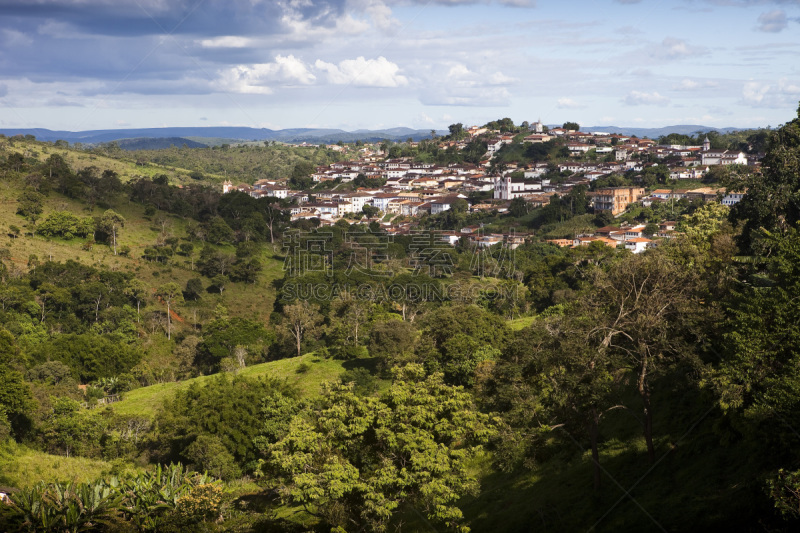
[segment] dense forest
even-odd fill
[[[0,138],[4,244],[0,251],[0,487],[11,499],[0,507],[0,531],[465,531],[684,530],[791,531],[800,523],[800,173],[800,110],[797,118],[761,137],[752,132],[736,142],[767,152],[760,173],[729,172],[719,178],[730,188],[748,192],[735,207],[686,202],[668,207],[679,222],[682,235],[638,255],[600,244],[563,249],[538,239],[511,250],[500,245],[480,250],[443,244],[436,231],[481,221],[494,228],[535,228],[542,238],[581,224],[596,228],[614,220],[591,212],[583,187],[534,211],[513,203],[509,213],[476,218],[462,207],[422,219],[416,232],[390,236],[360,215],[325,228],[308,221],[291,223],[283,200],[230,193],[199,183],[177,187],[167,175],[121,177],[120,169],[75,166],[50,144]],[[203,173],[284,176],[330,160],[325,152],[275,168],[283,148],[176,148],[142,153],[140,164],[153,160]],[[486,148],[477,144],[457,155],[425,141],[410,155],[434,161],[468,160]],[[636,208],[622,218],[656,223],[667,207]],[[225,167],[230,151],[246,154],[247,167]],[[513,124],[499,121],[491,127],[513,129]]]

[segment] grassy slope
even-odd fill
[[[255,365],[242,370],[238,374],[250,377],[268,376],[283,379],[299,389],[304,396],[313,396],[319,394],[323,382],[335,380],[345,369],[342,361],[316,358],[312,353],[303,356]],[[135,414],[149,416],[153,416],[164,400],[176,391],[187,388],[193,383],[204,384],[214,376],[203,376],[180,382],[172,382],[140,388],[126,393],[123,400],[112,405],[114,411],[120,414],[130,415]],[[303,362],[311,366],[306,372],[298,373],[297,369]]]
[[[62,481],[71,481],[84,482],[96,479],[111,469],[111,464],[105,461],[78,457],[66,457],[50,455],[43,452],[35,451],[10,441],[0,444],[0,484],[20,488],[26,487],[41,481],[49,482]]]
[[[524,316],[516,319],[508,320],[507,323],[512,331],[518,331],[523,329],[529,326],[536,320],[537,316]]]
[[[173,166],[161,165],[149,162],[143,165],[136,165],[136,153],[120,151],[118,158],[67,148],[59,148],[47,143],[15,140],[12,145],[6,140],[0,138],[0,149],[22,153],[29,157],[34,157],[40,161],[44,161],[53,154],[61,155],[76,172],[86,167],[95,166],[101,170],[111,169],[117,173],[122,181],[126,182],[140,176],[152,177],[157,175],[166,174],[173,184],[199,183],[209,185],[215,185],[221,183],[224,177],[209,173],[204,173],[205,179],[199,182],[189,178],[190,170]]]
[[[83,263],[132,273],[148,287],[153,289],[166,282],[176,281],[182,288],[191,277],[199,277],[199,273],[193,272],[189,259],[175,254],[169,264],[150,263],[141,259],[144,249],[157,241],[161,229],[144,215],[144,207],[129,201],[123,194],[114,200],[113,208],[127,220],[119,238],[119,246],[128,245],[131,249],[130,257],[115,256],[110,248],[103,244],[96,245],[90,250],[83,250],[84,239],[48,239],[40,236],[12,238],[3,236],[12,224],[24,228],[26,221],[15,213],[22,184],[3,181],[0,185],[0,242],[10,249],[13,264],[22,271],[27,270],[28,257],[35,254],[41,262],[50,259],[61,262],[71,259]],[[187,325],[193,321],[194,310],[200,307],[211,311],[219,303],[226,305],[231,316],[244,316],[266,321],[272,311],[274,293],[271,282],[283,275],[283,259],[267,245],[261,258],[264,269],[256,284],[231,283],[222,294],[208,292],[199,304],[190,303],[176,309],[186,320]],[[104,210],[98,207],[89,212],[84,204],[52,192],[45,200],[41,221],[54,211],[67,210],[80,216],[100,216]],[[184,237],[187,220],[167,214],[167,234]],[[233,255],[235,249],[230,245],[223,250]],[[161,306],[160,302],[152,301],[149,306]],[[195,259],[199,254],[200,246],[196,244]],[[209,280],[203,279],[204,285],[210,285]]]

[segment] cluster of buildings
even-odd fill
[[[578,235],[572,239],[551,239],[546,241],[562,247],[570,247],[587,246],[595,242],[614,248],[623,247],[634,253],[639,253],[650,247],[658,245],[658,241],[647,237],[645,225],[633,225],[623,224],[619,226],[608,226],[597,229],[594,233]],[[676,236],[675,229],[676,221],[665,221],[660,224],[657,233],[653,236],[663,239],[668,239]]]
[[[547,129],[539,121],[530,126],[530,133],[523,138],[524,143],[541,143],[560,138],[570,156],[558,163],[540,163],[524,166],[509,164],[490,174],[488,169],[496,152],[506,144],[513,143],[516,136],[474,127],[465,131],[465,140],[440,141],[441,147],[464,148],[472,137],[483,135],[488,146],[484,161],[477,165],[463,164],[439,165],[415,161],[410,158],[383,158],[383,153],[361,148],[357,159],[317,167],[311,177],[318,183],[331,183],[331,188],[311,192],[291,190],[285,182],[261,180],[251,185],[235,185],[227,180],[223,185],[223,193],[238,190],[257,198],[266,196],[289,200],[292,220],[317,219],[323,224],[331,224],[343,217],[368,216],[380,215],[386,219],[416,217],[426,214],[434,215],[450,210],[460,202],[462,208],[472,211],[507,211],[513,199],[522,198],[533,208],[546,205],[554,194],[566,194],[577,185],[587,185],[601,177],[630,171],[641,172],[652,166],[664,167],[672,180],[696,180],[702,177],[712,165],[758,165],[757,158],[748,156],[742,152],[713,150],[707,137],[702,146],[657,145],[655,141],[617,134],[588,133],[560,128]],[[744,195],[706,187],[690,189],[658,189],[648,194],[644,187],[608,187],[588,192],[594,210],[605,210],[617,215],[623,213],[631,203],[641,202],[645,205],[660,202],[699,198],[705,201],[719,200],[726,205],[734,205]],[[473,244],[482,247],[500,242],[519,245],[518,237],[455,232],[441,237],[452,244],[467,235]],[[630,236],[629,228],[616,229],[627,237],[619,240],[619,234],[582,236],[581,239],[608,239],[607,244],[617,246],[620,242],[639,251],[650,242],[642,235]],[[379,179],[384,185],[374,188],[339,187],[339,183],[348,183],[359,178],[370,180]],[[475,192],[491,193],[491,199],[469,205],[465,200]],[[382,222],[387,231],[403,232],[409,229],[401,225]],[[589,241],[570,242],[571,246],[584,244]],[[551,179],[554,170],[559,172],[557,180]]]

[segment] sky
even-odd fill
[[[44,128],[69,131],[176,126],[244,126],[275,129],[304,128],[378,129],[402,126],[418,129],[446,129],[449,124],[479,125],[500,118],[552,124],[574,121],[584,126],[658,127],[682,123],[715,127],[773,127],[796,118],[800,94],[800,0],[279,0],[0,0],[0,128]]]

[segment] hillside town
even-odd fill
[[[329,165],[316,167],[311,175],[313,187],[302,190],[292,188],[289,180],[259,180],[251,185],[224,181],[223,192],[241,191],[255,198],[270,197],[279,199],[290,213],[292,221],[307,220],[320,225],[331,225],[342,218],[376,223],[389,234],[404,234],[418,229],[421,217],[438,215],[457,207],[469,213],[507,214],[513,202],[524,202],[525,211],[543,207],[583,186],[594,213],[607,212],[613,217],[619,217],[635,204],[644,207],[683,200],[720,203],[727,206],[735,205],[746,191],[729,191],[715,183],[703,183],[713,169],[738,164],[757,172],[762,154],[748,154],[743,151],[713,149],[707,135],[701,145],[660,144],[651,139],[612,133],[584,132],[566,127],[549,128],[538,121],[526,126],[524,133],[504,132],[476,126],[463,130],[463,137],[435,139],[439,149],[462,151],[479,139],[486,144],[485,156],[477,163],[454,163],[443,165],[420,161],[411,156],[391,157],[387,144],[331,145],[327,147],[342,154],[342,160]],[[600,228],[590,234],[575,234],[571,238],[547,239],[558,246],[579,246],[598,241],[613,247],[624,247],[637,253],[675,235],[676,221],[662,220],[657,231],[644,232],[646,225],[625,222]],[[500,243],[514,248],[534,234],[522,227],[513,232],[487,233],[480,223],[440,232],[442,241],[454,245],[463,238],[478,249]],[[527,147],[546,143],[559,146],[563,158],[532,163],[498,163],[497,159],[505,147],[516,144]],[[636,186],[597,186],[603,180],[615,176],[630,176]],[[646,183],[647,174],[659,176],[659,181]],[[413,149],[421,143],[409,141]],[[366,186],[354,186],[359,179]]]

